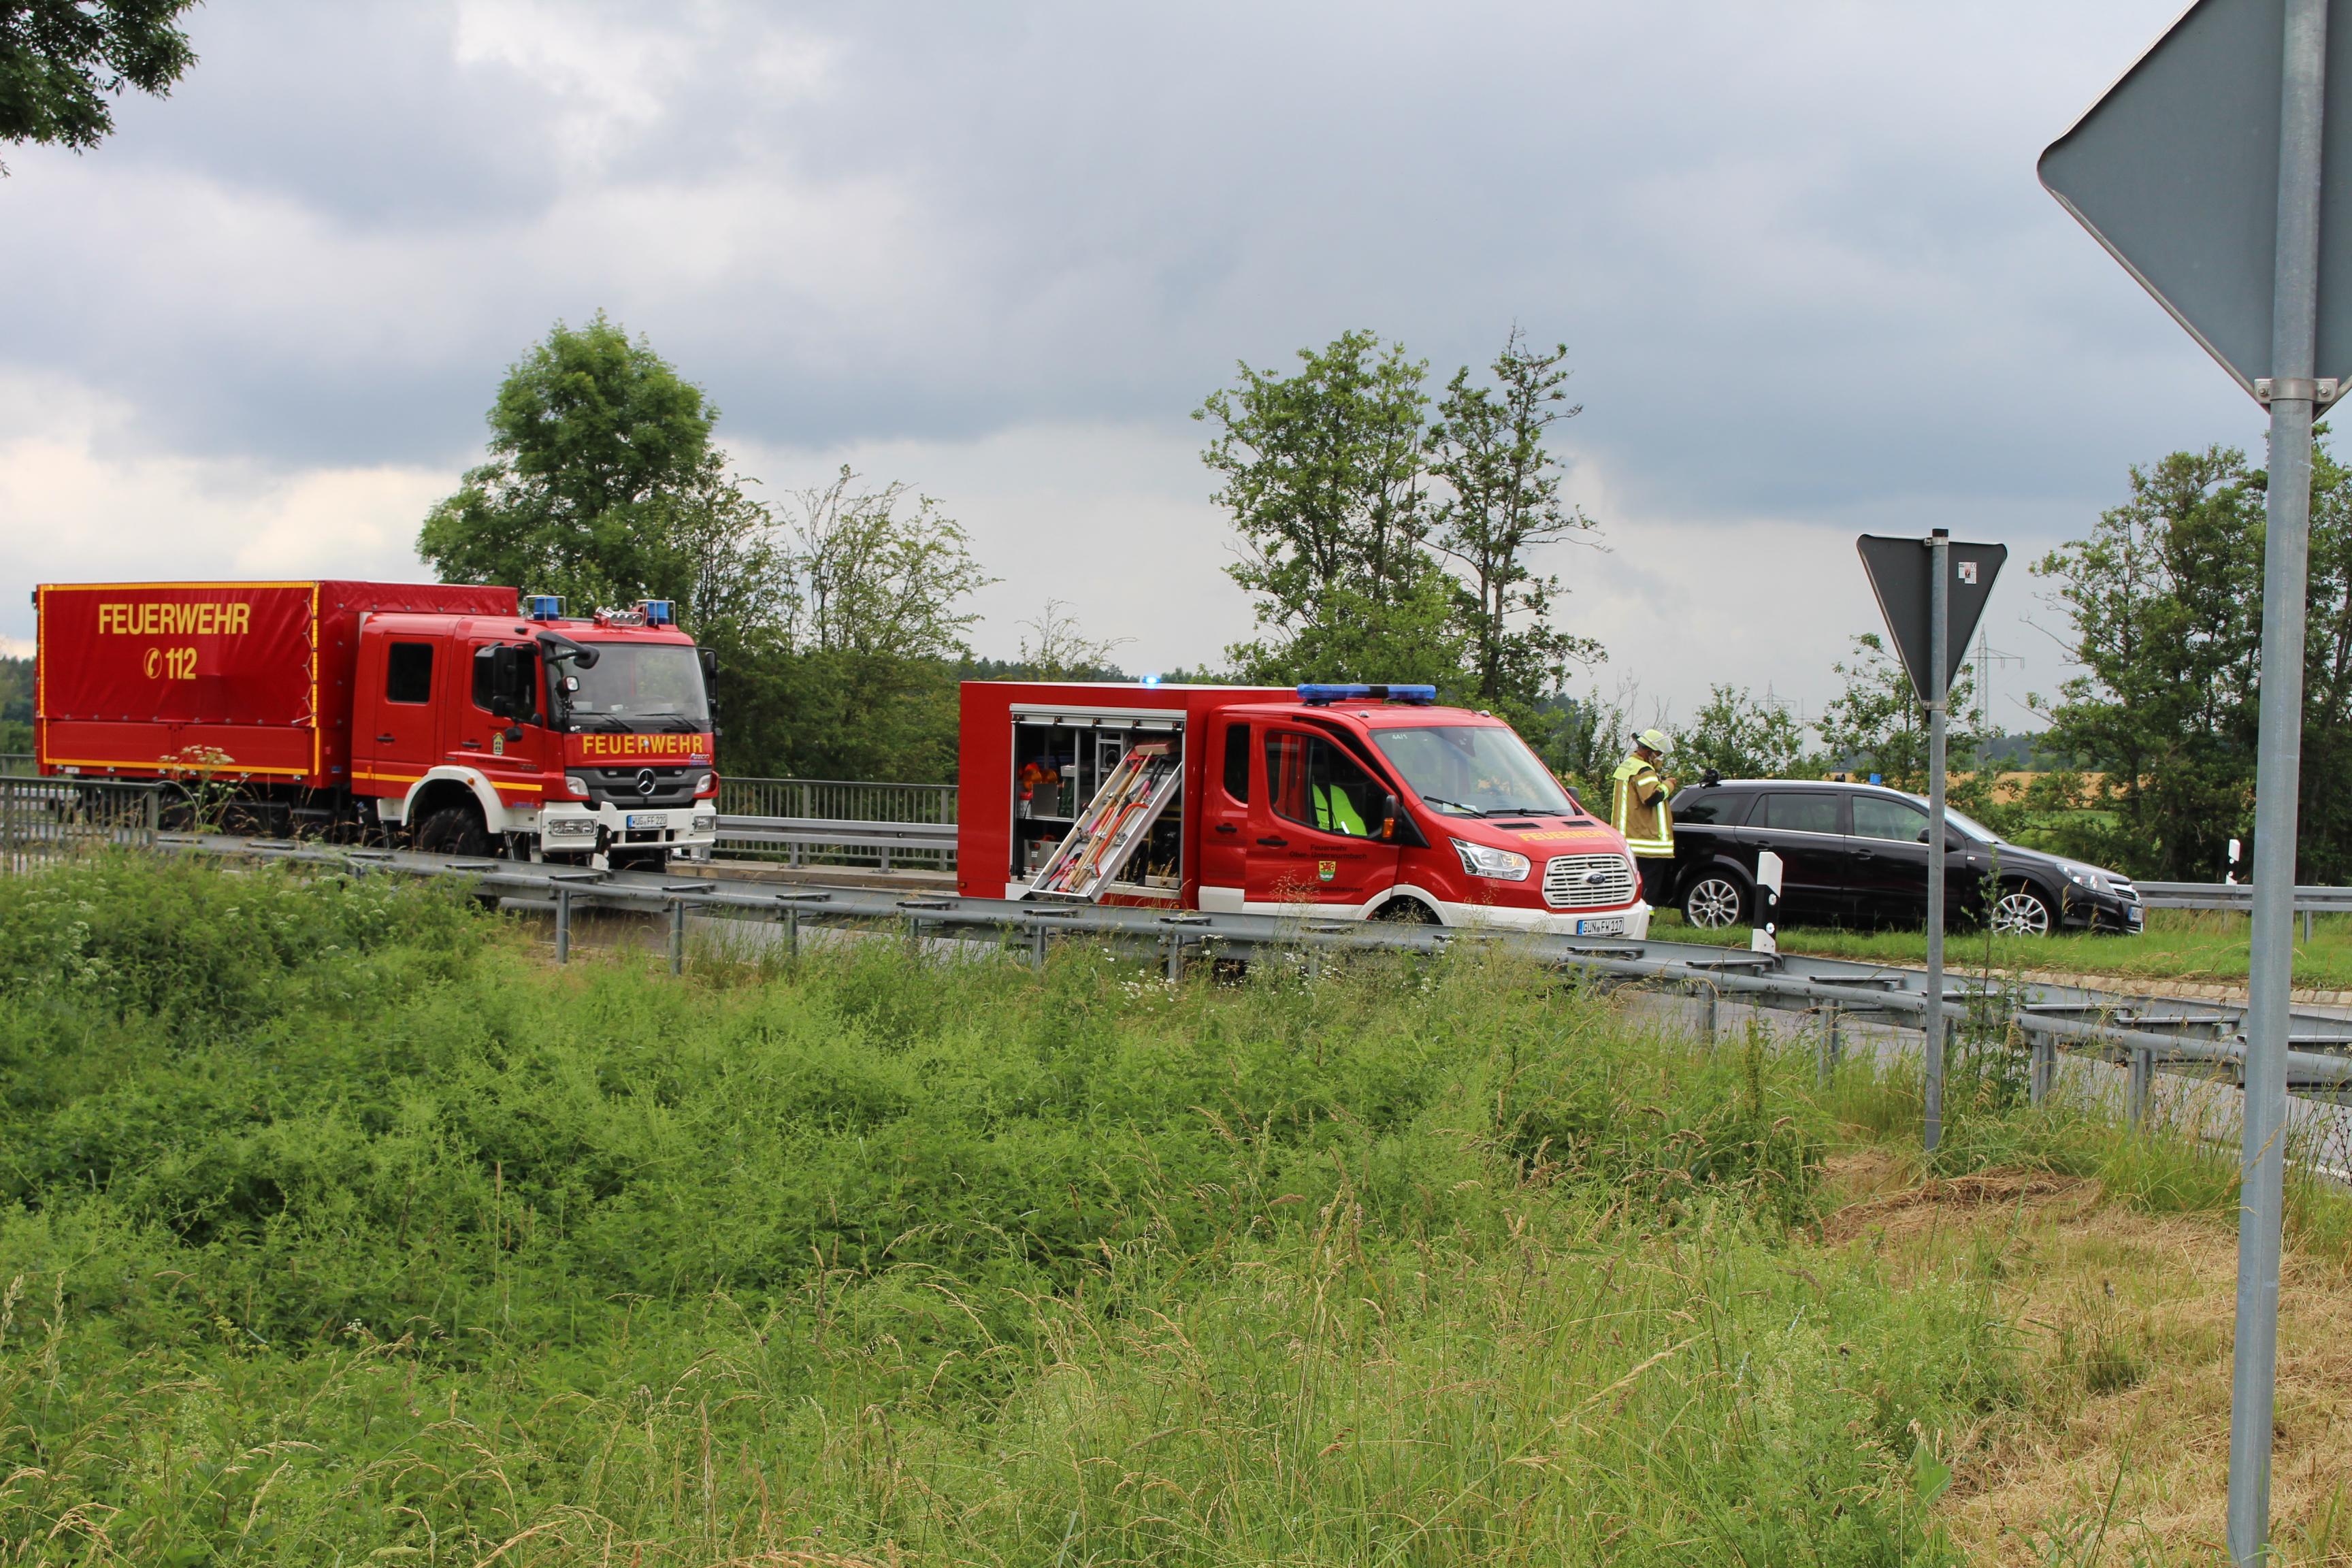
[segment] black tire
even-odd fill
[[[1416,899],[1401,897],[1392,900],[1377,910],[1370,917],[1372,921],[1391,923],[1431,926],[1441,924],[1440,917],[1425,904]]]
[[[2046,936],[2056,927],[2056,913],[2049,900],[2036,889],[2028,884],[2017,883],[2003,889],[1991,914],[1991,922],[1995,931],[2003,934]]]
[[[498,846],[488,832],[478,807],[469,803],[447,806],[427,815],[416,830],[415,843],[419,851],[464,858],[487,858],[496,855]]]
[[[1702,872],[1684,893],[1681,907],[1686,925],[1701,930],[1720,930],[1748,922],[1753,901],[1746,885],[1727,872],[1711,869]]]

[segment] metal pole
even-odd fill
[[[560,964],[569,963],[571,928],[571,893],[569,888],[560,884],[555,888],[555,960]]]
[[[2127,1124],[2136,1129],[2144,1127],[2147,1120],[2152,1096],[2154,1070],[2154,1058],[2152,1048],[2136,1046],[2130,1051],[2127,1095]]]
[[[1824,1005],[1822,1048],[1820,1068],[1821,1081],[1825,1086],[1832,1082],[1840,1062],[1841,1048],[1840,1029],[1840,1010],[1837,1003],[1832,1001]]]
[[[1938,1146],[1942,1127],[1945,1055],[1943,1001],[1944,935],[1945,931],[1947,713],[1948,704],[1949,531],[1937,528],[1930,537],[1929,699],[1929,747],[1927,763],[1930,825],[1927,876],[1926,1008],[1923,1016],[1925,1093],[1924,1148],[1931,1152]]]
[[[2251,1568],[2267,1556],[2283,1216],[2284,1156],[2312,456],[2327,0],[2286,0],[2284,35],[2270,430],[2251,952],[2227,1534],[2234,1563]]]
[[[668,954],[670,973],[674,975],[682,974],[685,945],[686,914],[686,902],[682,900],[672,900],[669,910]]]

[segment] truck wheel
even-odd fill
[[[1746,919],[1746,889],[1727,876],[1719,873],[1704,876],[1688,889],[1682,903],[1685,921],[1695,929],[1719,930],[1741,923]]]
[[[487,858],[495,855],[498,847],[488,831],[478,808],[469,805],[446,806],[427,816],[416,830],[415,844],[420,851],[465,858]]]

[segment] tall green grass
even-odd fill
[[[1865,1256],[1791,1251],[1822,1202],[1821,1159],[1835,1124],[1802,1059],[1650,1037],[1559,978],[1496,957],[1167,986],[1121,953],[1072,943],[1041,976],[1008,961],[916,964],[897,942],[842,943],[788,968],[713,962],[681,984],[627,956],[551,971],[516,929],[430,888],[100,858],[6,884],[0,909],[0,1541],[9,1562],[714,1563],[784,1551],[929,1562],[1869,1563],[1948,1560],[1930,1512],[1961,1435],[2022,1394],[1987,1296],[1964,1279],[1892,1287]]]

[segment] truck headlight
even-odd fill
[[[715,774],[707,773],[699,775],[695,787],[695,793],[698,796],[715,793],[718,786],[718,782]]]
[[[716,813],[698,813],[691,818],[691,830],[697,832],[715,832],[719,825],[719,818]]]
[[[590,798],[591,791],[586,782],[580,777],[566,775],[564,782],[566,789],[573,797],[584,800]]]
[[[543,821],[543,833],[549,837],[593,836],[596,830],[596,822],[592,818],[582,816],[550,816]]]
[[[1454,837],[1450,839],[1466,873],[1486,879],[1511,881],[1525,880],[1530,873],[1531,862],[1528,857],[1513,851],[1475,844]]]

